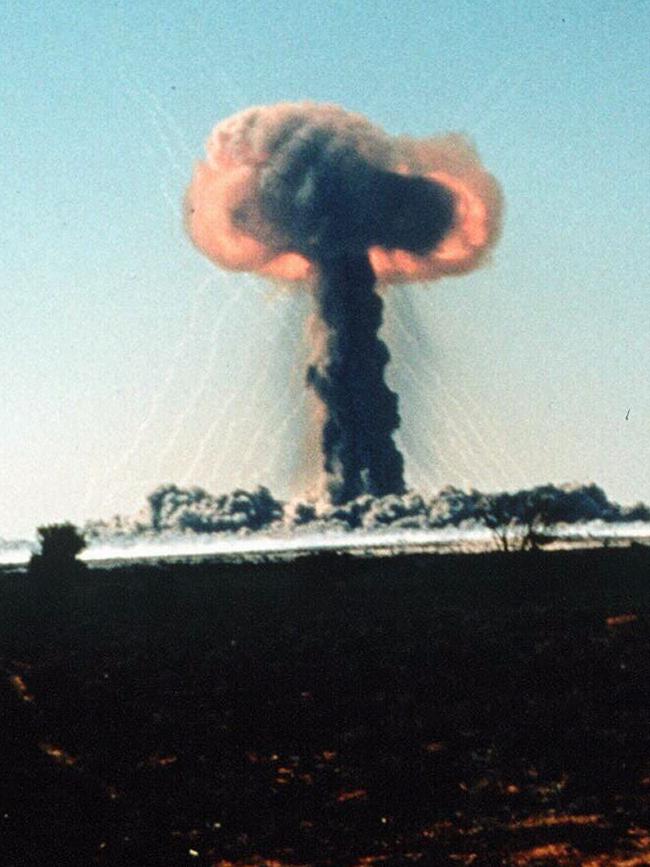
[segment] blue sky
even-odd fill
[[[213,123],[248,105],[306,98],[335,102],[365,115],[392,133],[423,135],[455,130],[469,134],[505,191],[504,233],[490,264],[471,275],[393,291],[387,298],[386,338],[392,351],[391,383],[400,390],[403,425],[400,435],[410,484],[427,491],[449,483],[487,488],[567,481],[596,481],[623,503],[650,498],[650,325],[649,282],[650,2],[403,2],[188,2],[9,2],[0,22],[0,182],[3,192],[0,228],[3,399],[0,406],[0,536],[28,535],[39,522],[134,512],[160,481],[200,484],[218,492],[262,482],[284,497],[298,492],[306,477],[304,443],[308,435],[302,371],[305,351],[301,332],[310,299],[278,292],[249,276],[221,274],[193,249],[183,234],[180,200]]]

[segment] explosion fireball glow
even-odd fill
[[[254,271],[269,278],[304,283],[312,290],[316,307],[309,327],[313,349],[306,380],[319,399],[324,489],[332,503],[343,503],[363,493],[379,495],[404,492],[403,459],[391,436],[400,423],[396,396],[384,382],[384,369],[391,356],[378,334],[382,321],[382,302],[375,285],[431,280],[449,274],[463,273],[479,265],[495,241],[500,228],[501,198],[497,181],[482,168],[471,145],[458,134],[423,140],[392,138],[363,118],[337,107],[304,102],[249,109],[217,125],[207,143],[207,160],[197,165],[186,198],[186,223],[191,239],[202,252],[225,269]]]

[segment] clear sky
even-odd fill
[[[141,1],[5,0],[0,23],[0,292],[2,303],[0,434],[0,536],[31,535],[37,523],[134,512],[161,481],[200,484],[217,493],[262,482],[282,497],[298,492],[304,479],[305,408],[302,329],[309,298],[279,293],[252,277],[221,273],[194,250],[183,234],[181,200],[192,169],[215,122],[249,105],[304,99],[330,101],[364,114],[390,132],[423,135],[455,130],[471,135],[487,167],[501,180],[506,200],[505,230],[490,264],[471,275],[390,291],[385,335],[394,357],[389,380],[400,392],[408,482],[428,491],[448,483],[494,489],[552,481],[597,481],[618,501],[650,500],[650,62],[650,3],[645,0],[540,2],[460,0],[353,0]]]

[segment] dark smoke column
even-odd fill
[[[378,335],[382,320],[382,301],[376,290],[376,283],[414,282],[469,270],[478,264],[499,233],[500,197],[495,180],[483,170],[471,146],[458,135],[422,141],[392,139],[364,119],[334,106],[299,103],[249,109],[218,125],[207,144],[207,162],[198,164],[186,200],[187,227],[194,244],[220,265],[235,270],[253,270],[268,277],[307,283],[314,294],[317,324],[307,381],[321,403],[323,486],[332,502],[342,503],[363,493],[382,494],[404,492],[403,459],[392,438],[400,422],[396,394],[385,384],[384,373],[390,354]]]
[[[396,394],[385,384],[384,371],[390,354],[378,335],[382,320],[382,302],[375,290],[376,278],[368,253],[373,246],[425,254],[436,246],[452,226],[454,214],[452,195],[434,180],[408,177],[372,166],[355,150],[341,144],[332,131],[311,127],[288,140],[277,166],[261,171],[258,204],[263,222],[276,228],[287,240],[287,246],[312,262],[315,304],[318,323],[314,357],[307,371],[307,381],[322,403],[322,447],[324,486],[332,503],[344,503],[366,492],[377,496],[404,492],[403,459],[391,436],[400,424]],[[251,215],[241,213],[244,221]]]
[[[327,489],[332,503],[343,503],[363,493],[379,495],[404,492],[403,459],[391,436],[400,424],[397,395],[384,382],[384,369],[389,360],[389,351],[377,335],[382,322],[382,301],[374,289],[376,280],[367,255],[322,259],[317,262],[318,276],[315,289],[315,300],[325,343],[321,358],[312,361],[307,370],[307,383],[313,388],[325,407],[325,416],[322,431],[323,466]]]
[[[349,159],[344,165],[325,163],[318,173],[311,172],[300,188],[309,187],[304,193],[292,190],[291,202],[301,202],[293,214],[289,203],[283,203],[282,213],[288,215],[296,248],[314,263],[314,295],[321,339],[316,341],[317,352],[307,371],[307,381],[323,404],[322,446],[324,485],[332,503],[344,503],[366,492],[378,496],[404,493],[403,459],[392,438],[400,423],[397,395],[387,387],[383,373],[391,356],[378,334],[382,323],[383,304],[375,289],[377,280],[368,255],[371,246],[425,252],[436,246],[453,224],[453,203],[451,195],[435,182],[351,164]]]

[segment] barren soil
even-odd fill
[[[0,865],[120,865],[143,867],[262,865],[541,864],[650,865],[650,550],[633,545],[630,549],[479,555],[432,555],[365,558],[328,554],[288,563],[166,565],[96,570],[39,583],[20,573],[0,573],[0,759]]]

